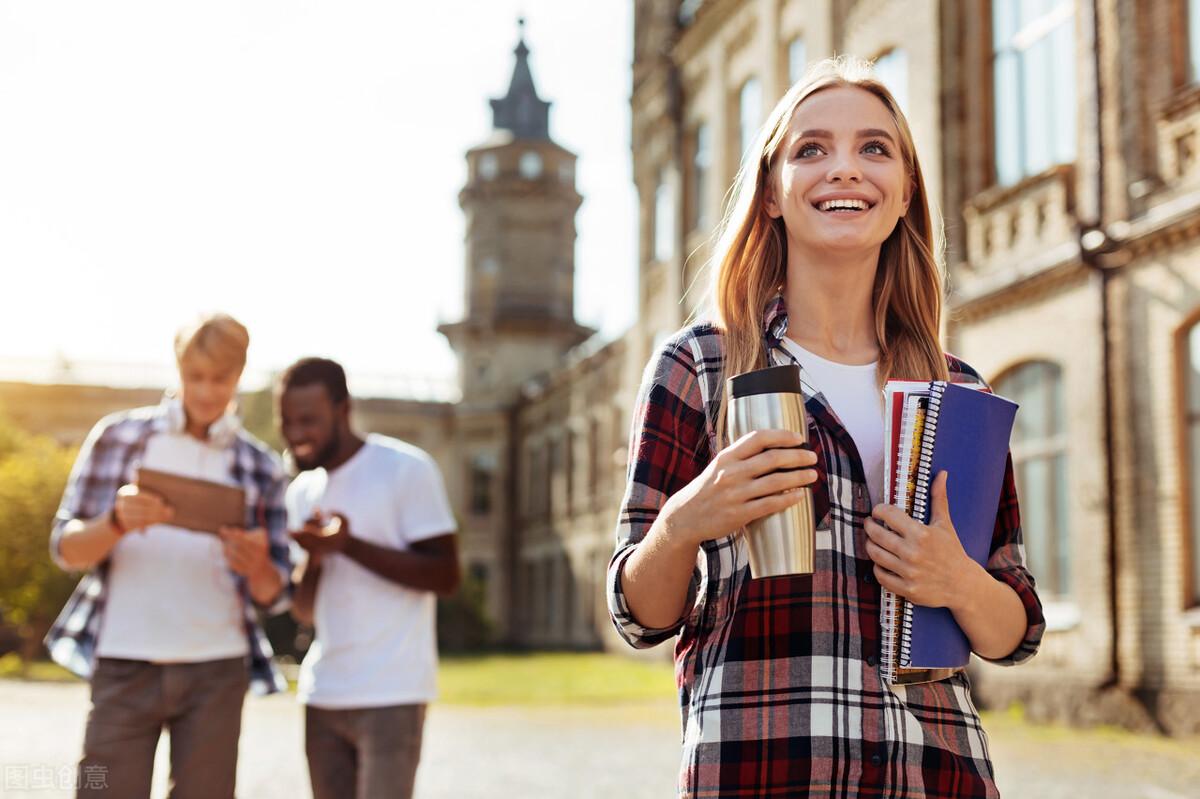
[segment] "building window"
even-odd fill
[[[705,202],[711,173],[712,157],[711,129],[707,123],[699,123],[692,136],[691,147],[691,170],[688,197],[688,231],[702,230],[708,226],[708,216]]]
[[[491,513],[493,506],[493,486],[496,469],[496,457],[488,451],[474,454],[470,466],[470,504],[471,512],[476,515],[486,515]]]
[[[674,249],[674,204],[670,186],[665,171],[659,177],[654,193],[654,221],[653,252],[654,260],[661,262],[669,261],[673,257]]]
[[[685,26],[690,24],[694,20],[695,16],[699,9],[703,4],[704,0],[682,0],[679,6],[678,17],[680,24]]]
[[[1011,184],[1056,164],[1074,161],[1076,149],[1074,0],[1041,0],[1037,2],[1015,2],[996,0],[993,4],[993,62],[996,177],[1001,185]]]
[[[480,177],[484,180],[492,180],[498,175],[498,161],[496,155],[491,153],[487,153],[479,157],[478,165]]]
[[[1188,564],[1186,601],[1188,606],[1200,606],[1200,318],[1183,333],[1183,366],[1185,373],[1183,380],[1185,395],[1182,405],[1184,412],[1183,427],[1187,467],[1184,471],[1188,476],[1187,494],[1189,513],[1188,548],[1190,564]]]
[[[1072,592],[1067,479],[1068,471],[1067,439],[1063,406],[1061,368],[1050,362],[1030,362],[1016,368],[995,383],[995,391],[1020,405],[1012,437],[1012,452],[1020,502],[1021,524],[1029,566],[1044,596],[1051,600],[1070,599]]]
[[[797,36],[789,43],[787,52],[789,84],[794,84],[800,80],[807,67],[807,52],[803,37]]]
[[[890,91],[896,100],[902,112],[908,113],[908,88],[909,76],[907,51],[900,48],[895,48],[878,57],[874,63],[874,72],[879,81]]]
[[[588,424],[587,461],[587,483],[592,493],[592,507],[598,507],[602,492],[605,487],[602,482],[605,476],[602,459],[603,448],[600,424],[599,418],[592,418]]]
[[[564,464],[564,444],[562,436],[556,436],[547,443],[546,461],[548,465],[546,479],[547,485],[544,513],[548,517],[562,512],[564,497],[558,492],[566,486],[560,482]]]
[[[575,164],[571,161],[564,161],[560,163],[558,171],[561,182],[568,184],[573,184],[575,175]]]
[[[539,178],[542,173],[542,157],[536,152],[529,151],[522,154],[519,160],[519,171],[522,177],[528,180],[533,180]]]
[[[1200,81],[1200,0],[1187,0],[1186,12],[1187,16],[1188,75],[1188,80],[1192,82]]]
[[[550,479],[548,450],[544,443],[537,442],[530,444],[529,459],[530,466],[529,471],[530,476],[528,489],[529,503],[529,517],[536,520],[544,519],[548,512],[549,506],[549,489]]]
[[[568,428],[564,441],[564,466],[566,485],[566,511],[571,514],[579,501],[579,495],[581,488],[579,482],[576,478],[575,469],[577,461],[576,454],[577,441],[578,437],[572,429]]]
[[[754,138],[762,121],[762,90],[760,80],[752,77],[743,84],[739,92],[738,101],[738,114],[737,137],[736,146],[739,163],[745,159],[748,148],[753,144]]]

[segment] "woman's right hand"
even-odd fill
[[[118,490],[115,506],[116,521],[124,531],[128,532],[146,528],[153,525],[167,523],[174,519],[174,510],[162,497],[155,493],[141,490],[136,485],[126,484]]]
[[[663,509],[668,530],[671,535],[698,545],[704,541],[727,536],[755,520],[779,511],[800,501],[802,496],[796,489],[811,485],[818,477],[816,470],[817,455],[812,450],[798,447],[805,442],[803,435],[787,430],[759,430],[747,434],[719,452],[697,478],[670,497]]]

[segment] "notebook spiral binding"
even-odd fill
[[[927,511],[930,500],[929,493],[931,478],[931,466],[939,412],[946,383],[941,381],[931,381],[924,426],[918,458],[916,485],[912,517],[923,522],[927,517]],[[911,666],[912,604],[906,600],[902,600],[903,608],[899,622],[899,655],[900,667],[907,668]]]
[[[946,383],[942,381],[931,381],[918,459],[915,496],[911,516],[918,521],[924,522],[930,500],[929,494],[932,460],[938,417]],[[901,597],[897,597],[894,605],[900,608],[898,619],[894,606],[891,615],[896,621],[889,620],[887,638],[898,638],[898,642],[893,641],[894,650],[900,668],[911,668],[912,615],[913,605]],[[886,677],[892,680],[896,679],[896,664],[893,660],[888,666]]]
[[[899,626],[899,634],[900,642],[898,659],[902,668],[911,668],[912,618],[912,603],[902,599],[903,609]]]
[[[885,590],[881,612],[882,622],[881,650],[883,654],[881,661],[881,669],[883,678],[890,683],[896,681],[896,663],[891,654],[897,650],[896,629],[896,609],[899,599],[896,595]]]
[[[930,473],[939,412],[946,383],[941,381],[931,381],[923,435],[918,456],[916,487],[912,517],[919,521],[925,521],[930,500],[929,490],[932,477]]]

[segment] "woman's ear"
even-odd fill
[[[777,199],[777,195],[771,173],[766,176],[763,197],[764,208],[772,219],[778,219],[783,215]]]
[[[905,192],[903,198],[903,210],[901,216],[906,215],[909,209],[910,204],[915,188],[915,183],[911,178],[907,183]]]

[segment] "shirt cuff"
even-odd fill
[[[636,544],[618,553],[610,564],[607,577],[607,594],[610,614],[617,632],[627,643],[636,648],[649,648],[672,638],[679,632],[691,610],[695,606],[698,590],[698,575],[694,572],[688,586],[688,592],[683,614],[678,621],[669,626],[656,628],[645,626],[638,622],[628,606],[622,584],[624,564],[636,549]]]

